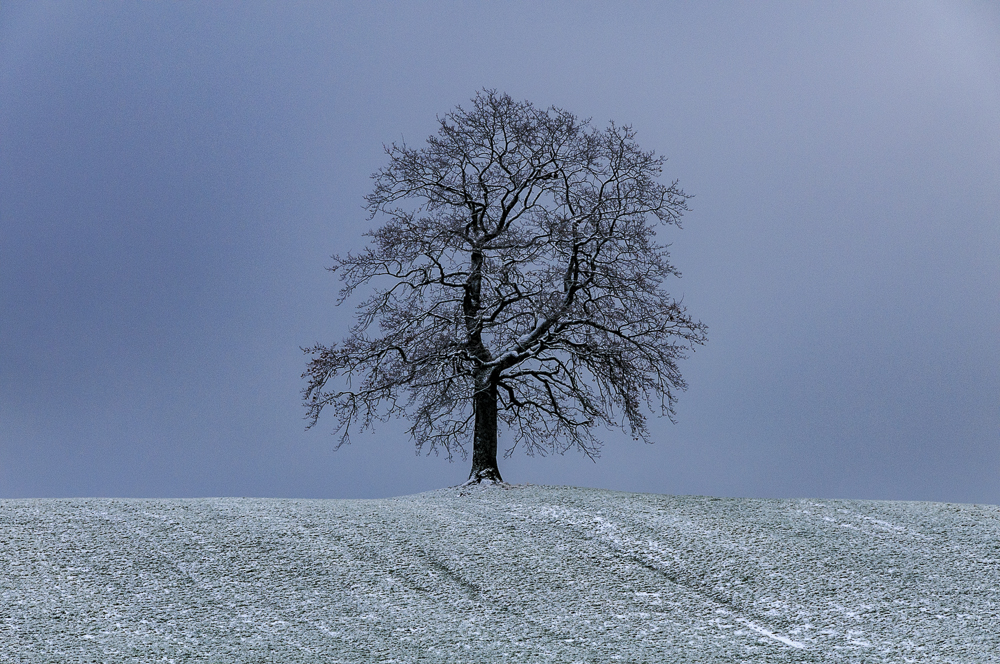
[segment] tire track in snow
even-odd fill
[[[671,583],[699,597],[719,615],[729,616],[752,630],[786,646],[803,650],[806,645],[779,634],[775,631],[759,625],[754,621],[765,622],[758,617],[752,620],[744,615],[745,609],[736,605],[733,599],[707,587],[691,574],[684,574],[678,555],[674,550],[670,550],[673,555],[672,565],[665,560],[664,547],[661,543],[650,539],[644,542],[623,534],[621,526],[602,517],[583,510],[549,505],[537,512],[537,516],[548,516],[558,523],[575,527],[580,533],[591,533],[618,553],[657,574]],[[591,523],[596,527],[587,529]]]
[[[371,564],[378,568],[389,571],[392,577],[404,581],[409,588],[434,603],[437,608],[421,612],[425,614],[447,615],[446,622],[464,624],[462,615],[486,614],[492,624],[490,638],[520,643],[527,651],[521,654],[532,657],[554,655],[544,644],[571,641],[570,635],[553,629],[524,607],[511,602],[483,579],[470,575],[470,571],[481,572],[490,566],[490,547],[476,538],[482,528],[481,514],[454,509],[445,519],[427,518],[438,516],[428,512],[425,505],[416,505],[403,501],[388,501],[383,523],[371,524],[367,541],[358,544]],[[429,577],[446,582],[446,589],[433,592],[428,589]],[[471,623],[466,625],[470,638],[479,638],[478,628]]]

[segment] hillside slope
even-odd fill
[[[255,499],[137,500],[90,499],[0,501],[0,662],[148,661],[275,662],[1000,662],[1000,508],[993,506],[861,501],[713,499],[532,486],[465,490],[451,489],[387,500],[289,500]]]

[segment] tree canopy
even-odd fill
[[[393,144],[387,147],[388,164],[373,175],[374,189],[366,198],[370,218],[383,222],[366,233],[371,242],[361,252],[332,257],[343,284],[340,303],[364,288],[356,323],[341,344],[311,346],[304,397],[311,427],[325,409],[333,410],[342,445],[355,423],[362,428],[395,415],[408,418],[417,449],[466,456],[470,441],[474,450],[470,481],[502,481],[496,461],[499,423],[509,437],[508,455],[520,445],[530,454],[576,450],[598,457],[602,442],[593,434],[596,425],[622,428],[649,443],[648,412],[673,418],[677,392],[687,387],[676,363],[706,339],[706,328],[663,288],[667,278],[678,275],[655,231],[679,223],[689,198],[675,181],[668,185],[659,182],[665,158],[637,147],[633,128],[612,123],[602,130],[560,108],[541,109],[490,89],[477,94],[468,109],[460,106],[438,119],[438,129],[422,148]]]

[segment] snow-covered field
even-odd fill
[[[0,661],[5,662],[829,662],[1000,662],[1000,509],[996,506],[862,501],[713,499],[532,486],[439,491],[386,500],[296,500],[250,499],[141,500],[92,499],[0,501]]]

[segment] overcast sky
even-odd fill
[[[362,246],[369,175],[386,162],[382,145],[402,138],[416,146],[435,130],[435,118],[489,86],[544,107],[555,104],[603,126],[610,120],[634,126],[641,146],[669,157],[665,174],[695,196],[683,227],[664,234],[683,277],[667,285],[709,329],[709,343],[681,365],[691,388],[680,396],[677,425],[653,420],[654,446],[611,434],[597,464],[578,455],[500,460],[507,481],[720,496],[862,498],[1000,503],[1000,10],[994,2],[833,2],[213,3],[4,2],[0,7],[0,497],[147,496],[382,497],[454,485],[468,477],[469,461],[417,456],[399,424],[386,425],[334,453],[331,420],[307,432],[300,400],[303,346],[340,340],[351,321],[352,306],[334,307],[339,282],[325,270],[331,254]]]

